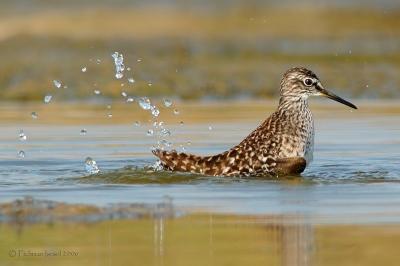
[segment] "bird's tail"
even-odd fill
[[[161,161],[162,166],[167,170],[188,172],[205,174],[210,175],[214,175],[219,174],[217,170],[214,166],[214,156],[207,156],[205,157],[193,155],[192,154],[180,153],[174,150],[170,151],[165,151],[160,149],[156,149],[152,151],[154,155],[158,157]]]

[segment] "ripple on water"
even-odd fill
[[[184,173],[179,173],[164,171],[154,171],[151,167],[147,167],[141,168],[133,166],[127,166],[121,169],[114,170],[94,175],[79,177],[77,182],[84,183],[99,183],[122,184],[165,184],[192,183],[201,182],[206,180],[210,178],[201,175]]]

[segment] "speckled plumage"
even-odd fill
[[[293,174],[300,174],[313,159],[314,129],[313,117],[308,105],[308,97],[312,95],[321,95],[338,98],[341,102],[354,108],[355,106],[324,90],[317,76],[310,70],[303,68],[293,68],[284,73],[281,83],[280,98],[278,109],[239,144],[227,151],[213,156],[199,156],[172,151],[154,150],[153,152],[161,161],[161,165],[168,170],[198,173],[216,176],[262,176],[271,175],[275,176]],[[311,79],[313,85],[308,86]]]

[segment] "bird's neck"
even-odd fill
[[[309,110],[308,103],[308,97],[306,96],[295,96],[289,95],[291,96],[286,96],[282,95],[279,102],[278,111],[281,112],[289,113],[293,112],[298,114],[305,113]]]

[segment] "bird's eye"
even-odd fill
[[[307,86],[310,86],[314,84],[312,83],[314,83],[312,79],[308,78],[304,79],[303,83]]]

